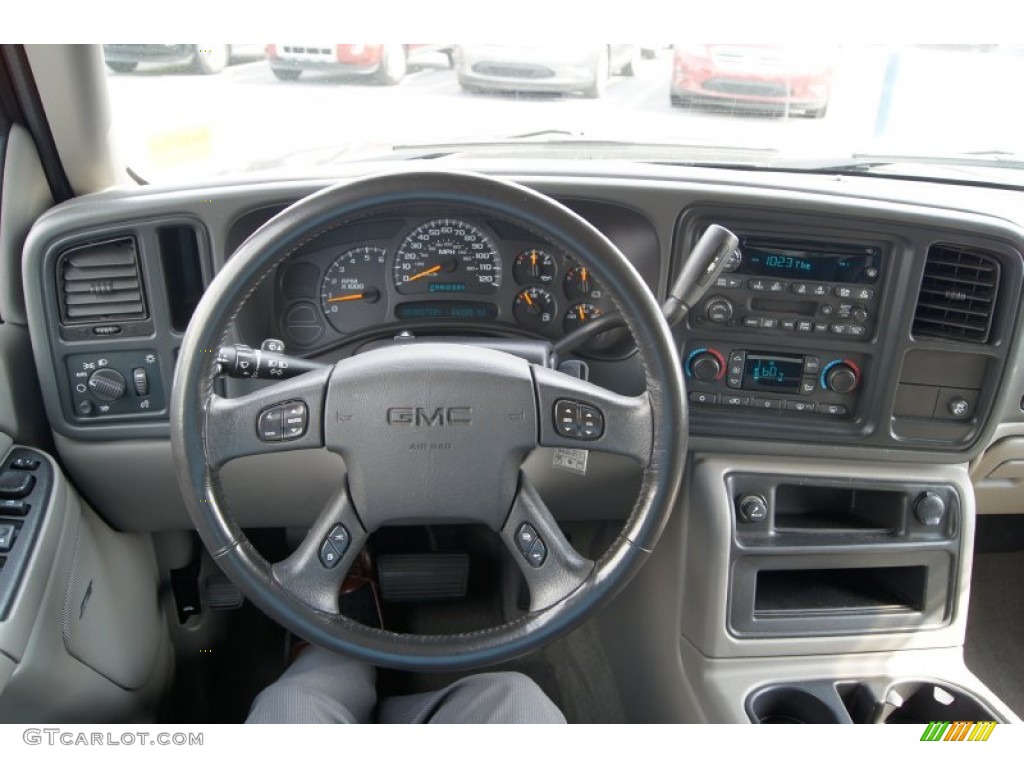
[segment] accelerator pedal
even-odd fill
[[[385,602],[400,603],[423,602],[460,599],[466,597],[470,559],[467,553],[432,553],[428,554],[383,554],[376,557],[377,572],[382,598]]]

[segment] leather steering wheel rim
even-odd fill
[[[264,224],[239,247],[207,288],[193,316],[181,346],[171,400],[171,438],[178,479],[192,522],[215,561],[243,592],[271,618],[312,643],[384,667],[420,671],[473,669],[498,663],[533,651],[577,626],[628,583],[652,550],[673,510],[683,480],[687,443],[685,389],[677,350],[659,306],[638,273],[612,242],[576,213],[545,196],[520,185],[476,174],[449,172],[414,172],[377,175],[339,184],[300,200]],[[587,264],[607,290],[636,341],[646,384],[650,441],[640,494],[620,534],[577,587],[553,604],[496,627],[453,635],[405,635],[369,627],[308,603],[282,584],[278,571],[255,550],[230,513],[220,489],[218,468],[210,461],[211,439],[206,429],[215,397],[216,352],[246,300],[293,252],[346,223],[406,205],[441,205],[468,209],[516,222]]]

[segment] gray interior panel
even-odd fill
[[[86,507],[51,460],[55,476],[53,487],[28,569],[6,620],[0,623],[0,657],[13,665],[0,701],[0,722],[132,721],[152,717],[171,670],[171,650],[166,626],[159,611],[155,556],[148,536],[113,533]]]
[[[680,555],[684,563],[682,634],[703,653],[711,657],[790,655],[840,653],[855,647],[864,651],[957,646],[963,643],[974,529],[973,493],[964,466],[910,467],[846,462],[840,467],[827,461],[794,461],[786,459],[698,454],[694,459],[686,505],[682,513],[686,532],[686,545]],[[940,619],[946,612],[938,605],[940,621],[932,620],[930,627],[905,632],[891,627],[884,633],[886,619],[876,625],[868,618],[863,633],[845,627],[850,615],[841,608],[821,614],[820,621],[789,632],[789,637],[767,636],[748,638],[730,630],[729,606],[741,596],[735,592],[736,561],[756,570],[759,557],[773,559],[772,568],[808,569],[803,574],[808,580],[816,570],[826,567],[837,569],[887,565],[885,550],[838,545],[828,536],[819,542],[813,537],[777,553],[745,544],[738,550],[732,546],[737,524],[727,479],[730,474],[745,473],[790,477],[793,482],[805,484],[833,479],[846,484],[908,483],[955,488],[960,498],[961,517],[955,567],[948,567],[946,540],[923,546],[916,554],[906,552],[906,546],[895,546],[901,560],[893,565],[915,564],[923,568],[938,568],[948,576],[945,583],[938,573],[932,589],[942,586],[943,604],[947,594],[943,584],[949,583],[949,619]],[[743,625],[749,635],[754,625],[749,622]]]

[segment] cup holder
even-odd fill
[[[935,721],[1003,721],[989,706],[975,695],[958,687],[942,682],[915,680],[894,681],[890,678],[871,678],[857,681],[815,680],[768,685],[753,692],[746,701],[747,716],[755,724],[842,724],[851,723],[874,724],[925,724]]]
[[[844,711],[836,708],[841,706],[833,688],[827,685],[820,690],[815,690],[822,686],[810,685],[798,687],[787,685],[771,686],[757,690],[747,701],[748,715],[752,722],[762,724],[837,724],[850,721],[844,715]]]

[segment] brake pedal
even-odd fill
[[[222,611],[227,610],[234,610],[240,608],[244,602],[244,598],[240,590],[222,573],[210,573],[203,582],[202,595],[202,603],[214,610]]]
[[[466,596],[468,585],[469,555],[465,553],[433,553],[429,554],[390,554],[378,555],[376,559],[378,579],[383,600],[394,603],[422,602],[460,599]]]

